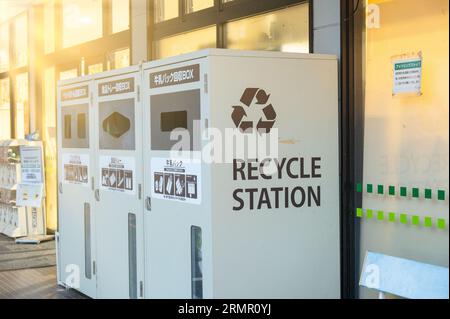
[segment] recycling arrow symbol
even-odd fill
[[[272,104],[269,103],[270,94],[267,94],[265,90],[257,88],[247,88],[243,94],[240,101],[244,106],[241,105],[233,106],[233,111],[231,116],[236,128],[239,128],[241,132],[246,133],[252,132],[255,127],[255,121],[249,119],[245,107],[260,107],[262,112],[261,116],[256,123],[256,130],[261,133],[269,133],[273,127],[277,115]]]

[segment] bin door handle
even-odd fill
[[[63,192],[62,182],[60,182],[58,186],[59,193],[62,194]]]
[[[151,211],[151,197],[146,197],[145,204],[146,202],[146,207],[147,211]]]
[[[140,281],[140,289],[139,287],[140,293],[140,298],[143,298],[144,296],[144,288],[143,281]]]
[[[100,201],[100,198],[99,189],[96,189],[95,192],[94,191],[96,201]]]

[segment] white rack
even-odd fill
[[[0,233],[12,238],[17,238],[29,236],[45,235],[46,231],[45,210],[45,192],[44,171],[42,147],[42,142],[29,141],[25,140],[6,140],[0,142]],[[36,147],[40,148],[41,176],[43,187],[43,192],[42,201],[40,207],[17,206],[17,193],[18,185],[23,181],[22,174],[21,151],[24,147]]]

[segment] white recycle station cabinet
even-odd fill
[[[210,49],[58,83],[59,223],[57,238],[59,284],[76,289],[93,298],[206,298],[340,298],[338,109],[338,67],[336,56]],[[252,137],[263,137],[275,142],[277,153],[272,158],[251,152],[232,152],[234,139],[247,141],[246,151],[254,148]]]

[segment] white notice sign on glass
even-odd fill
[[[422,57],[416,57],[418,58],[404,59],[393,60],[393,73],[394,77],[393,90],[393,95],[404,94],[413,94],[422,95]]]
[[[29,146],[23,146],[20,148],[21,156],[21,165],[22,181],[25,183],[43,183],[43,173],[42,166],[43,168],[42,157],[42,152],[40,147],[36,146],[31,147]]]

